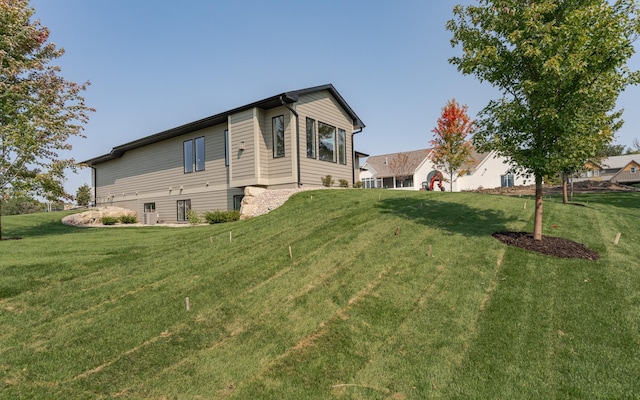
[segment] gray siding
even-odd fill
[[[263,139],[267,146],[268,177],[271,184],[273,179],[282,178],[289,178],[290,183],[295,181],[293,165],[294,157],[294,152],[292,146],[294,142],[295,128],[295,118],[292,118],[291,112],[283,106],[264,113],[264,126],[267,128],[263,130]],[[284,115],[285,133],[285,157],[273,158],[273,137],[272,118],[280,115]]]
[[[97,206],[112,205],[131,209],[137,213],[141,221],[144,203],[156,202],[156,210],[166,222],[176,222],[176,201],[192,198],[192,208],[199,210],[233,208],[232,198],[227,195],[228,183],[227,170],[225,166],[224,133],[226,123],[217,126],[198,131],[191,134],[157,143],[127,152],[120,158],[95,165]],[[183,142],[186,140],[205,136],[205,170],[185,174],[183,167]],[[194,198],[200,199],[201,206],[193,203]]]
[[[248,110],[229,117],[229,132],[231,140],[231,185],[234,185],[234,181],[240,181],[250,179],[256,177],[255,160],[256,154],[256,144],[254,138],[255,128],[254,123],[253,110]],[[244,142],[244,150],[240,150],[241,142]]]
[[[305,95],[300,97],[296,110],[299,114],[300,124],[300,143],[299,150],[301,154],[301,180],[304,185],[311,186],[321,186],[321,177],[331,174],[337,185],[340,179],[346,179],[351,185],[353,180],[353,150],[352,146],[353,122],[349,116],[328,91],[321,91]],[[322,161],[318,159],[311,159],[306,156],[306,117],[316,120],[316,125],[321,122],[334,126],[338,129],[343,129],[346,133],[346,165],[335,162]],[[337,138],[336,140],[336,152],[337,150]]]

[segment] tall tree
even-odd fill
[[[453,32],[452,46],[462,45],[462,55],[448,60],[463,73],[475,75],[480,81],[487,81],[502,91],[502,97],[491,101],[480,113],[479,124],[481,128],[474,138],[474,143],[480,151],[494,150],[509,159],[514,167],[535,176],[536,190],[534,239],[542,240],[542,177],[574,170],[596,154],[601,147],[611,141],[613,133],[621,126],[621,111],[614,110],[617,97],[626,85],[638,83],[638,72],[631,72],[626,64],[634,52],[633,42],[640,30],[636,0],[586,0],[568,1],[546,0],[480,0],[478,5],[454,7],[454,19],[447,22],[447,29]]]
[[[435,137],[429,142],[432,146],[432,150],[430,154],[430,158],[437,167],[442,169],[449,175],[450,191],[453,191],[453,184],[459,176],[463,175],[466,171],[464,168],[470,160],[472,147],[469,138],[474,129],[474,123],[467,114],[467,105],[461,106],[452,98],[445,106],[442,110],[442,114],[437,121],[437,125],[432,131]]]
[[[76,194],[76,202],[78,206],[86,206],[90,203],[91,199],[91,188],[86,184],[81,185],[83,186],[78,187]]]
[[[0,0],[0,201],[10,193],[31,193],[58,197],[69,196],[63,189],[64,173],[67,168],[75,169],[75,161],[62,155],[72,147],[67,141],[71,136],[82,136],[83,125],[88,121],[89,108],[80,94],[89,83],[78,84],[66,80],[60,76],[60,68],[49,63],[63,55],[64,51],[48,41],[49,30],[37,20],[32,20],[35,10],[29,6],[28,0]],[[0,240],[2,237],[2,228],[0,219]]]

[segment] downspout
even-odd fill
[[[290,110],[294,115],[296,119],[296,139],[297,171],[297,186],[300,187],[302,186],[301,179],[301,163],[299,143],[300,143],[299,134],[299,116],[297,112],[287,104],[283,99],[284,95],[280,95],[280,100],[283,106]]]
[[[354,135],[358,133],[362,132],[363,128],[361,127],[359,130],[352,132],[351,140],[352,152],[352,186],[356,184],[355,175],[356,168],[355,161],[355,156],[354,139]]]

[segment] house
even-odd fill
[[[585,168],[573,179],[577,182],[585,180],[608,181],[621,184],[629,184],[640,183],[640,154],[627,154],[629,155],[614,156],[606,158],[599,162],[590,161],[585,164]]]
[[[215,115],[145,137],[113,148],[109,153],[84,161],[91,169],[96,206],[118,206],[133,210],[147,223],[163,222],[170,223],[187,221],[187,212],[192,209],[196,211],[239,209],[245,187],[254,186],[270,189],[321,186],[321,177],[331,175],[335,180],[344,179],[352,183],[356,181],[358,167],[354,150],[353,136],[362,131],[365,125],[333,86],[329,84],[283,93]]]
[[[409,190],[437,190],[440,186],[445,190],[449,190],[449,176],[434,165],[430,158],[431,149],[420,149],[420,150],[371,156],[365,162],[360,173],[360,178],[365,188],[389,188]],[[505,158],[497,155],[494,151],[487,153],[480,153],[472,151],[471,160],[465,168],[466,172],[453,182],[453,191],[463,191],[484,188],[511,187],[526,184],[525,178],[514,174],[509,171],[510,167]]]
[[[412,151],[374,156],[369,156],[363,165],[360,174],[360,178],[364,188],[395,188],[407,190],[419,190],[429,171],[433,169],[428,157],[430,149],[422,149]]]

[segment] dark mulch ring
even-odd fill
[[[522,248],[531,251],[562,258],[575,258],[593,260],[598,260],[600,255],[581,244],[563,238],[546,236],[544,234],[541,241],[534,240],[532,233],[524,232],[516,232],[507,231],[503,232],[495,232],[492,236],[506,244]]]
[[[23,238],[21,237],[10,237],[8,238],[1,238],[0,241],[3,240],[20,240]]]

